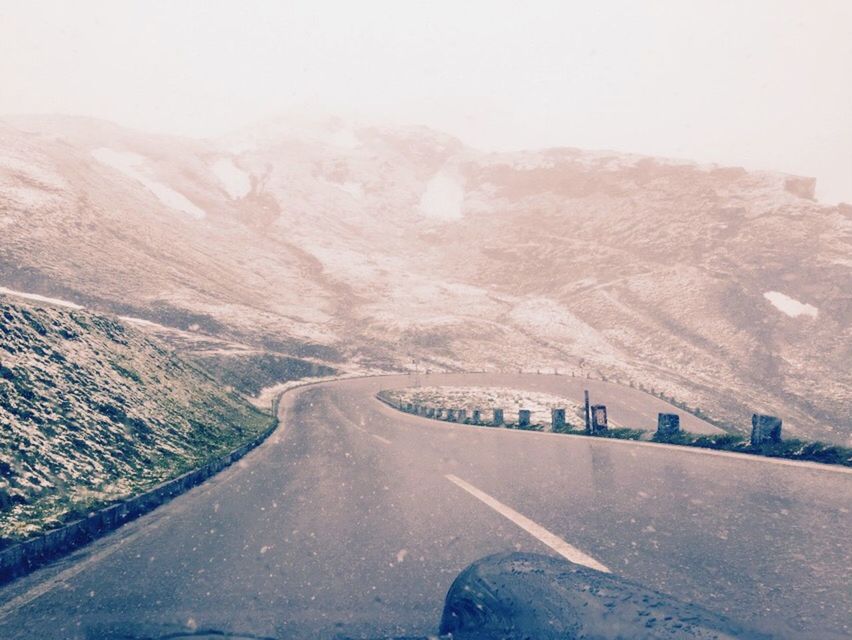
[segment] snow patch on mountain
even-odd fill
[[[232,158],[221,158],[211,165],[211,169],[228,195],[233,199],[241,199],[250,193],[252,187],[250,176],[236,165]]]
[[[7,173],[16,174],[27,177],[28,181],[37,183],[49,189],[59,190],[67,188],[69,183],[56,172],[50,170],[43,166],[26,161],[20,158],[7,155],[0,155],[0,171]]]
[[[780,292],[776,291],[768,291],[763,294],[765,298],[780,311],[789,316],[794,318],[803,315],[809,316],[815,318],[818,316],[818,308],[810,304],[803,303]]]
[[[418,274],[404,273],[397,278],[385,283],[382,296],[376,297],[375,301],[363,308],[365,312],[384,326],[404,329],[412,327],[424,328],[447,327],[462,324],[471,318],[489,318],[495,311],[495,302],[490,299],[488,291],[481,288],[461,283],[439,281]]]
[[[437,173],[429,180],[419,202],[419,211],[427,217],[444,220],[457,220],[462,218],[462,210],[465,192],[463,183],[460,177],[455,173],[445,169]]]
[[[0,198],[5,202],[12,203],[18,211],[36,210],[53,204],[60,199],[56,194],[46,190],[25,185],[14,185],[8,186],[0,184]],[[12,222],[14,219],[10,217],[6,217],[4,221],[8,223]]]
[[[619,360],[619,355],[610,343],[596,330],[584,322],[559,303],[548,298],[539,297],[525,300],[514,306],[509,315],[512,321],[543,338],[554,340],[566,344],[572,344],[576,353],[595,354],[600,360],[613,361]]]
[[[26,161],[18,157],[2,154],[0,158],[0,199],[14,203],[22,210],[31,210],[55,203],[59,198],[59,194],[68,187],[67,181],[58,174],[44,166]]]
[[[308,246],[311,254],[321,262],[325,270],[332,274],[336,277],[351,283],[374,283],[388,267],[393,268],[394,264],[381,264],[375,259],[360,252],[339,246],[314,244]]]
[[[202,219],[206,217],[206,213],[182,194],[155,179],[145,157],[135,153],[101,147],[92,151],[91,155],[100,162],[118,171],[142,184],[168,208],[182,212],[195,219]]]
[[[83,306],[66,300],[44,296],[37,294],[18,291],[1,286],[0,287],[0,294],[4,294],[37,302],[42,302],[57,306],[59,306],[74,309],[83,309]]]

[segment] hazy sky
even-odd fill
[[[565,145],[681,157],[818,176],[818,194],[824,201],[852,200],[852,1],[841,0],[584,2],[344,1],[75,1],[57,2],[0,0],[0,114],[40,112],[91,115],[144,129],[200,136],[220,134],[286,110],[324,111],[384,121],[424,124],[449,132],[480,148],[507,149]]]

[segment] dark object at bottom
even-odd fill
[[[487,557],[472,564],[457,577],[447,594],[439,633],[451,635],[454,640],[564,640],[582,638],[601,640],[666,638],[685,639],[770,638],[701,607],[683,602],[612,575],[592,570],[559,558],[527,553],[504,553]]]

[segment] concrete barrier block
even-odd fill
[[[608,430],[607,410],[605,405],[592,405],[590,409],[591,419],[591,427],[592,433],[595,433]]]
[[[780,418],[774,416],[758,414],[753,414],[752,419],[751,444],[755,446],[772,443],[781,443],[782,421]]]
[[[664,413],[659,413],[658,416],[657,435],[665,436],[677,435],[681,431],[680,427],[679,416],[678,414]]]

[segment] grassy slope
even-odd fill
[[[191,356],[213,375],[221,384],[232,387],[248,395],[256,396],[265,388],[291,380],[296,380],[308,377],[320,377],[337,374],[336,370],[328,366],[315,364],[309,361],[274,353],[242,354],[238,352],[197,356]]]
[[[110,318],[86,312],[22,305],[0,295],[0,546],[74,518],[101,504],[139,492],[232,449],[267,427],[271,420],[234,393],[229,393],[200,369],[184,361],[139,332]]]

